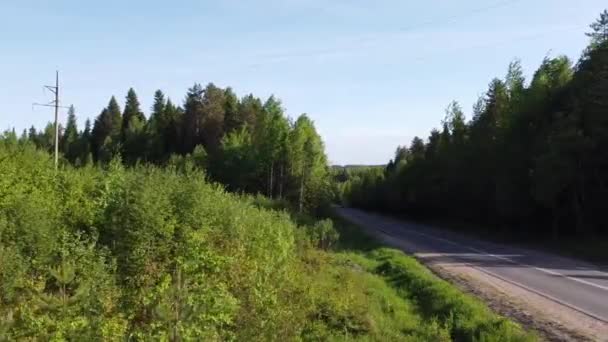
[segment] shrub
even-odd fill
[[[315,223],[315,224],[308,228],[310,238],[314,245],[321,249],[327,250],[331,247],[337,242],[339,238],[339,234],[333,225],[333,221],[329,219],[325,219]]]

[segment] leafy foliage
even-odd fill
[[[208,178],[222,183],[233,192],[261,193],[273,198],[286,198],[299,205],[302,211],[316,211],[329,203],[331,194],[327,189],[329,182],[329,170],[323,144],[312,122],[306,115],[302,115],[294,122],[287,117],[280,101],[272,95],[264,102],[250,94],[239,100],[231,88],[222,89],[211,83],[204,87],[197,83],[187,91],[183,107],[176,106],[159,89],[155,93],[149,121],[143,113],[136,93],[132,88],[128,90],[123,113],[114,95],[95,120],[92,129],[89,120],[81,133],[77,130],[75,109],[71,107],[65,131],[61,129],[61,151],[66,161],[75,166],[94,163],[104,166],[117,157],[126,165],[131,166],[144,162],[162,166],[184,164],[188,159],[197,167],[205,170]],[[50,123],[43,132],[39,132],[33,127],[20,140],[33,142],[36,146],[51,151],[53,147],[54,129]]]
[[[374,169],[340,176],[336,197],[345,203],[364,208],[422,217],[444,218],[460,221],[471,221],[495,228],[484,232],[492,234],[535,236],[539,238],[576,236],[581,239],[608,234],[608,226],[602,214],[606,209],[608,162],[605,151],[608,146],[608,100],[608,43],[606,33],[608,15],[604,12],[592,26],[591,43],[575,66],[565,57],[546,58],[527,84],[518,60],[510,64],[505,78],[492,80],[485,94],[477,101],[470,121],[465,122],[462,110],[456,102],[449,104],[441,130],[433,130],[426,141],[416,137],[409,146],[398,148],[394,157],[383,170]]]
[[[286,212],[289,202],[227,193],[218,185],[207,182],[201,169],[205,153],[202,147],[163,168],[148,165],[126,168],[117,157],[102,168],[89,165],[76,168],[67,165],[55,172],[49,153],[37,149],[28,141],[18,140],[11,131],[0,138],[0,267],[0,332],[5,340],[154,340],[177,341],[202,340],[306,340],[450,341],[451,332],[444,323],[426,317],[409,298],[404,297],[363,259],[334,252],[339,236],[331,220],[317,221],[298,211]],[[503,336],[486,329],[488,336]]]

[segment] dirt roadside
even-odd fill
[[[521,287],[496,277],[472,265],[464,263],[446,263],[429,261],[438,259],[435,254],[419,253],[417,246],[410,244],[406,241],[394,237],[383,232],[362,227],[368,234],[373,235],[384,243],[414,255],[417,259],[428,267],[438,276],[454,284],[463,291],[470,293],[484,300],[493,311],[510,318],[527,328],[537,331],[541,338],[548,341],[593,341],[608,342],[608,325]]]

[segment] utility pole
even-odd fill
[[[58,145],[59,141],[59,137],[58,114],[59,108],[69,108],[65,107],[59,105],[59,80],[58,71],[56,71],[56,79],[55,86],[43,86],[49,90],[55,95],[55,99],[49,103],[45,104],[33,103],[33,106],[39,106],[54,107],[54,129],[55,133],[54,140],[54,160],[55,168],[57,171],[58,165],[58,152],[59,148]]]

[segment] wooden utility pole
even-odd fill
[[[54,157],[55,165],[55,169],[57,169],[58,165],[58,137],[59,133],[58,122],[58,117],[59,95],[59,90],[58,71],[56,71],[56,81],[54,89],[55,89],[54,94],[55,92],[55,99],[54,103],[55,105],[54,110],[55,110],[54,114],[55,142],[54,140],[55,146],[55,159]]]
[[[51,91],[55,96],[54,100],[47,104],[34,103],[33,106],[41,106],[54,107],[54,152],[54,159],[55,169],[58,169],[59,135],[58,114],[59,108],[68,108],[59,105],[59,82],[58,71],[56,71],[56,81],[55,86],[45,86],[45,88]]]

